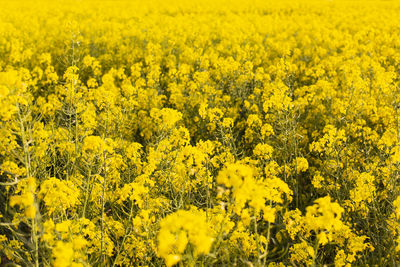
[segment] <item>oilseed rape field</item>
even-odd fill
[[[400,259],[400,1],[390,0],[247,0],[172,0],[126,1],[62,0],[14,1],[0,0],[0,266],[288,266],[399,266]]]

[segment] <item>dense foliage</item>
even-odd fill
[[[221,0],[187,1],[182,0],[150,1],[25,1],[1,1],[0,22],[0,258],[3,265],[13,263],[25,266],[196,266],[303,266],[396,265],[400,260],[400,145],[399,141],[400,77],[400,1],[322,1],[303,0],[259,1]]]

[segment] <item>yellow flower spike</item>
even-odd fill
[[[325,232],[320,232],[317,237],[319,244],[324,245],[328,243],[329,241]]]
[[[79,201],[80,194],[74,183],[70,181],[60,180],[53,177],[46,180],[42,183],[41,188],[38,194],[39,199],[43,200],[50,214],[57,212],[65,211],[67,209],[71,209],[80,204],[80,199]]]
[[[74,250],[79,250],[85,248],[87,246],[88,242],[86,239],[81,236],[79,236],[75,238],[72,241]]]
[[[294,162],[296,170],[298,173],[307,171],[307,170],[309,166],[308,161],[303,157],[299,157],[295,159],[295,164]]]
[[[54,236],[55,225],[52,219],[49,219],[43,223],[44,232],[42,236],[42,240],[44,240],[47,244],[52,245],[54,245],[55,235]]]
[[[180,210],[165,217],[160,223],[161,228],[158,234],[158,254],[165,260],[167,265],[176,263],[173,259],[179,261],[188,243],[192,244],[194,247],[194,256],[206,254],[210,251],[214,239],[211,233],[211,227],[206,220],[205,213],[194,208],[188,211],[184,210]],[[180,257],[171,258],[171,255]]]
[[[260,144],[257,144],[253,151],[253,152],[255,156],[265,160],[267,160],[271,159],[273,151],[273,147],[267,144],[263,144],[259,143]]]
[[[72,244],[61,241],[57,241],[54,249],[53,250],[53,254],[54,260],[53,265],[56,267],[68,267],[72,264],[74,253]]]
[[[224,118],[222,122],[222,127],[226,128],[230,128],[232,127],[234,122],[232,118]]]
[[[24,213],[26,217],[30,219],[34,219],[36,215],[35,199],[36,187],[36,182],[35,178],[31,177],[29,177],[19,181],[17,188],[16,193],[19,193],[19,195],[14,195],[10,197],[9,204],[12,208],[13,207],[17,205],[22,209],[24,210]]]
[[[169,267],[173,266],[179,262],[180,262],[181,258],[181,256],[176,254],[169,254],[171,255],[167,255],[165,259],[166,266]]]
[[[265,207],[263,210],[263,219],[268,222],[273,223],[275,222],[275,217],[276,209],[274,208],[269,207]]]
[[[36,214],[36,208],[32,205],[28,206],[25,210],[25,216],[31,219],[35,218]]]

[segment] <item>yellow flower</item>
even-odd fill
[[[50,215],[57,210],[58,212],[73,208],[80,203],[79,196],[80,198],[80,192],[73,182],[69,181],[61,180],[53,177],[44,181],[41,186],[40,190],[38,194],[38,198],[43,200],[45,205],[47,208]]]
[[[73,246],[71,243],[67,243],[62,241],[57,241],[54,249],[53,250],[53,254],[54,260],[53,265],[56,267],[67,267],[71,266],[74,256]]]
[[[214,238],[211,234],[211,228],[206,219],[205,213],[194,208],[188,211],[184,210],[180,210],[167,216],[160,223],[160,230],[158,234],[158,255],[164,259],[169,267],[179,262],[182,257],[179,256],[183,254],[188,243],[192,244],[194,247],[194,256],[201,254],[206,254],[210,251]]]
[[[295,160],[295,167],[297,172],[303,172],[307,171],[308,167],[309,167],[308,162],[304,157],[297,157]]]
[[[177,123],[178,122],[182,119],[182,114],[179,112],[173,109],[168,108],[164,108],[160,110],[155,108],[153,108],[150,112],[150,117],[155,120],[154,122],[160,130],[165,130],[167,131],[173,129]]]
[[[16,192],[19,195],[14,195],[10,197],[10,202],[9,202],[11,207],[17,205],[21,208],[24,209],[24,213],[27,218],[33,219],[36,215],[36,210],[35,195],[37,184],[36,186],[36,181],[33,177],[29,177],[19,181]]]
[[[312,263],[312,259],[315,253],[313,247],[308,245],[306,242],[302,241],[301,243],[294,244],[290,249],[291,254],[290,258],[292,261],[296,263],[309,265]]]

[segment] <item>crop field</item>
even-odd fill
[[[400,1],[382,0],[164,0],[116,0],[112,1],[78,0],[0,0],[0,266],[82,266],[254,266],[400,266]]]

